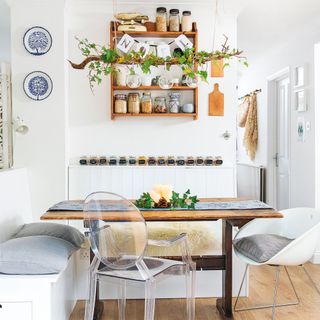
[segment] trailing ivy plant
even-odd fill
[[[139,51],[129,51],[128,53],[121,55],[114,49],[92,43],[87,39],[82,39],[76,38],[78,42],[78,47],[85,59],[79,64],[74,63],[69,60],[71,66],[75,69],[83,69],[88,65],[89,73],[88,75],[91,89],[96,84],[100,84],[103,76],[108,75],[116,71],[115,65],[121,64],[131,66],[139,66],[144,74],[151,73],[151,67],[165,66],[169,70],[172,65],[180,65],[185,75],[192,78],[198,77],[203,81],[207,82],[208,74],[204,67],[195,70],[194,66],[196,63],[199,67],[203,67],[207,62],[220,60],[224,59],[224,66],[229,66],[230,59],[235,59],[247,66],[247,59],[241,55],[244,52],[237,49],[231,49],[228,44],[228,39],[226,36],[226,40],[221,49],[211,52],[201,51],[195,52],[194,48],[188,48],[184,51],[180,51],[171,57],[162,58],[150,53],[143,57],[143,53]]]
[[[195,208],[195,204],[199,201],[197,197],[198,196],[190,196],[190,191],[189,189],[184,193],[183,194],[180,198],[180,194],[174,191],[173,190],[171,198],[169,202],[169,207],[173,210],[181,208],[194,210]],[[145,192],[140,197],[140,198],[135,201],[135,205],[139,208],[150,209],[155,208],[157,204],[154,201],[151,197],[150,194]]]

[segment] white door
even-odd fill
[[[289,178],[289,108],[289,77],[286,77],[276,82],[277,90],[276,121],[276,148],[275,152],[274,161],[276,177],[275,181],[276,183],[276,206],[278,210],[290,208]]]

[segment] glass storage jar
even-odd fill
[[[177,9],[172,9],[170,10],[169,23],[169,30],[172,32],[179,32],[180,30],[180,19],[179,10]]]
[[[182,15],[181,24],[182,32],[188,32],[192,31],[192,22],[191,11],[183,11]]]
[[[144,113],[152,113],[152,102],[151,93],[149,92],[144,92],[142,97],[141,100],[141,112]]]
[[[167,12],[165,7],[158,7],[156,11],[156,30],[162,32],[166,32],[167,30]]]
[[[175,157],[173,156],[168,156],[167,163],[168,166],[174,166],[176,162],[175,161]]]
[[[154,112],[157,113],[165,113],[167,112],[166,99],[165,97],[161,96],[154,98]]]
[[[160,156],[160,158],[159,156],[157,162],[159,166],[165,165],[166,164],[166,160],[164,156]]]
[[[172,113],[179,113],[180,105],[180,98],[181,94],[178,92],[173,92],[169,93],[169,95],[170,99],[169,100],[169,112]]]
[[[116,113],[123,114],[127,113],[127,95],[125,94],[117,94],[115,95],[115,99],[114,112]]]
[[[136,114],[140,113],[140,97],[139,93],[133,92],[128,94],[128,112],[131,113]]]

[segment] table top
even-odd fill
[[[228,220],[249,220],[257,218],[281,218],[284,216],[279,212],[278,212],[273,209],[258,209],[236,210],[172,210],[168,211],[156,210],[148,210],[140,211],[146,221],[213,221],[221,219]],[[84,220],[84,211],[48,211],[39,218],[42,220]],[[200,201],[226,202],[233,201],[238,201],[245,200],[242,198],[208,198],[204,199],[200,199]],[[109,211],[105,213],[108,220],[112,219],[117,220],[117,212]]]

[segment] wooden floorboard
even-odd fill
[[[320,297],[313,287],[312,287],[302,269],[298,267],[289,267],[289,272],[296,287],[301,301],[299,305],[289,307],[277,308],[276,315],[276,320],[299,320],[320,319]],[[265,266],[266,267],[251,267],[250,276],[250,297],[241,299],[238,307],[244,307],[259,304],[271,303],[275,278],[275,272],[274,268]],[[158,299],[156,302],[156,320],[186,320],[184,299]],[[197,299],[196,304],[196,320],[208,320],[221,319],[215,307],[215,298],[209,298],[207,299]],[[240,312],[235,313],[235,320],[257,320],[271,319],[271,309]],[[127,305],[127,315],[126,320],[139,320],[143,319],[143,310],[144,304],[143,300],[128,300]],[[279,297],[278,302],[283,303],[294,300],[294,295],[284,271],[280,275]],[[105,301],[105,311],[101,320],[117,320],[117,305],[115,301]],[[84,313],[84,302],[79,300],[69,320],[82,320]],[[308,264],[306,267],[320,288],[320,265],[316,265]]]

